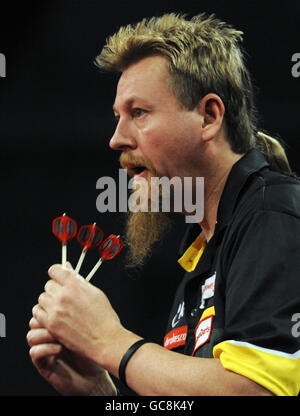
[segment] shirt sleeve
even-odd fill
[[[231,241],[231,246],[226,247],[223,254],[225,298],[225,325],[224,340],[215,346],[213,352],[215,358],[219,358],[224,368],[250,378],[275,394],[283,396],[299,394],[300,386],[300,325],[296,323],[300,315],[300,221],[297,217],[284,213],[272,211],[260,211],[247,221],[239,230]]]

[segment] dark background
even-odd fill
[[[116,82],[115,76],[100,74],[93,63],[94,58],[100,51],[108,35],[116,31],[120,25],[135,22],[145,17],[172,11],[186,13],[190,16],[203,11],[213,13],[244,32],[244,46],[248,53],[248,63],[257,87],[257,102],[260,118],[260,127],[283,138],[287,145],[287,152],[294,170],[300,172],[299,114],[300,78],[293,78],[291,56],[300,50],[299,30],[300,18],[300,2],[293,1],[282,3],[257,1],[239,2],[228,1],[202,2],[198,1],[124,2],[105,2],[93,0],[14,2],[0,8],[0,52],[5,54],[7,62],[7,78],[0,78],[1,195],[1,245],[0,310],[6,317],[6,338],[0,338],[0,396],[54,395],[58,394],[39,375],[31,363],[26,338],[32,308],[47,281],[47,270],[50,265],[61,260],[61,246],[51,232],[51,220],[65,212],[76,220],[79,225],[96,222],[107,234],[123,232],[123,215],[115,213],[98,214],[95,204],[97,195],[96,182],[100,176],[118,176],[118,155],[109,149],[108,142],[113,130],[112,111]],[[182,274],[176,263],[176,253],[185,226],[183,218],[176,218],[174,229],[157,249],[143,271],[128,272],[124,270],[125,249],[115,260],[104,264],[92,281],[106,292],[123,323],[130,330],[161,344],[173,295]],[[76,264],[80,251],[78,243],[72,240],[68,249],[70,262]],[[90,252],[86,258],[82,271],[83,275],[97,260],[97,252]]]

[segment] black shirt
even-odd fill
[[[196,357],[219,358],[225,368],[245,376],[260,384],[277,395],[298,395],[300,388],[300,307],[300,181],[296,178],[283,175],[269,169],[268,164],[261,153],[254,148],[243,157],[233,166],[228,178],[219,204],[214,235],[206,245],[199,236],[201,230],[198,224],[190,225],[181,245],[179,262],[188,270],[177,292],[171,312],[164,342],[166,348]],[[193,266],[193,258],[197,254],[200,259]],[[192,267],[188,268],[189,260]]]

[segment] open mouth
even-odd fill
[[[135,173],[136,174],[138,174],[142,173],[145,169],[145,167],[143,166],[136,166],[138,167],[134,167],[133,170]]]
[[[129,164],[127,167],[127,170],[130,176],[132,176],[141,175],[146,169],[146,167],[144,166],[138,166]]]

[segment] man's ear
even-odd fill
[[[222,127],[223,120],[225,112],[225,107],[223,102],[219,96],[213,93],[209,93],[202,98],[198,105],[198,111],[202,116],[202,138],[204,141],[208,141],[214,138],[218,133]]]

